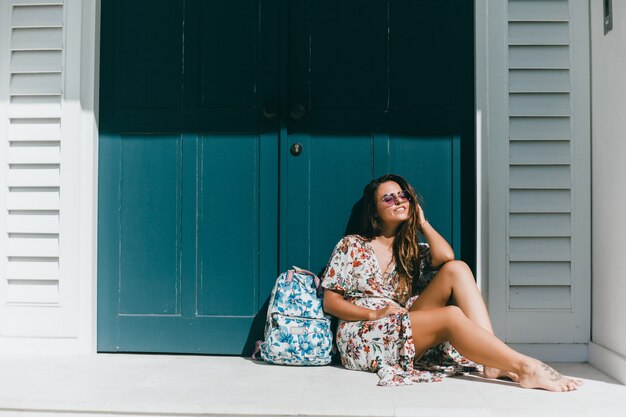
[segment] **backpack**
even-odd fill
[[[277,279],[269,302],[264,334],[264,340],[257,342],[257,350],[253,356],[260,351],[262,359],[269,363],[289,365],[328,365],[331,361],[332,339],[331,322],[330,318],[324,314],[320,289],[320,280],[316,275],[308,271],[293,266],[295,268],[281,274]]]

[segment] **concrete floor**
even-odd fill
[[[386,388],[376,386],[378,379],[375,374],[349,371],[339,367],[316,367],[300,368],[269,365],[244,358],[196,356],[101,354],[90,356],[54,357],[0,356],[0,415],[50,417],[60,415],[83,416],[301,416],[493,416],[551,416],[626,416],[626,388],[587,364],[552,364],[559,372],[585,379],[585,384],[579,391],[566,393],[551,393],[539,390],[526,390],[511,382],[485,380],[471,376],[450,378],[438,383]]]

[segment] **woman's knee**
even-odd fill
[[[430,346],[439,343],[450,340],[450,336],[458,326],[463,326],[467,318],[459,307],[452,305],[424,311],[415,311],[409,312],[410,316],[413,334],[414,339],[422,340]]]
[[[459,326],[463,326],[468,319],[462,310],[458,306],[454,305],[449,305],[444,307],[442,313],[442,330],[446,336],[448,339],[450,334],[455,331],[453,330]]]
[[[446,322],[456,322],[460,320],[465,317],[465,315],[461,309],[461,308],[455,305],[449,305],[442,308],[442,315],[446,318]]]
[[[449,336],[457,325],[461,323],[462,318],[464,314],[460,308],[451,305],[434,309],[409,312],[414,342],[427,347],[449,340]]]
[[[446,263],[440,268],[439,273],[446,276],[448,279],[455,280],[470,280],[473,282],[475,282],[473,274],[471,270],[467,264],[463,261],[458,260],[454,260]]]

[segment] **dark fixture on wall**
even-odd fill
[[[603,9],[604,11],[603,15],[604,19],[604,33],[605,35],[610,31],[612,30],[613,26],[612,1],[613,0],[603,0],[603,5],[604,5]]]

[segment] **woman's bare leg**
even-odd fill
[[[450,261],[443,265],[433,279],[412,306],[410,310],[424,310],[442,307],[447,305],[452,296],[456,305],[461,308],[467,317],[478,325],[493,334],[492,327],[484,301],[473,276],[472,272],[465,262],[461,261]]]
[[[496,337],[472,321],[457,306],[448,306],[420,311],[413,311],[409,313],[411,321],[414,344],[417,352],[421,352],[436,344],[448,341],[463,355],[472,361],[519,375],[519,381],[522,386],[528,388],[540,388],[552,391],[568,391],[575,390],[582,382],[576,379],[566,378],[544,363],[514,351]]]
[[[411,311],[428,310],[446,306],[452,297],[455,305],[459,307],[468,318],[491,334],[494,334],[491,322],[483,299],[470,268],[462,261],[452,261],[443,265],[433,280],[426,288],[411,307]],[[489,378],[509,377],[517,382],[517,375],[494,368],[485,365],[484,375]]]

